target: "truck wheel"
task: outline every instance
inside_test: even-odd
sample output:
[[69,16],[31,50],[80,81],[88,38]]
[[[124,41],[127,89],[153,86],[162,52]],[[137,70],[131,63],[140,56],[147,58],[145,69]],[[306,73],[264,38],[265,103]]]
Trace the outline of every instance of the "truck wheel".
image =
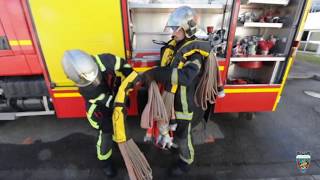
[[255,114],[252,112],[239,112],[238,115],[239,120],[254,120],[255,118]]

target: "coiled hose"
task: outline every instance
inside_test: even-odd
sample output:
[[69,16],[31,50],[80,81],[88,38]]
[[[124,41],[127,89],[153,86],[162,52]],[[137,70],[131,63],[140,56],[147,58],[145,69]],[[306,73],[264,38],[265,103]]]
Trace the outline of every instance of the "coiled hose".
[[[168,124],[169,122],[169,117],[166,109],[168,108],[164,103],[164,102],[161,96],[157,83],[154,81],[152,81],[149,87],[148,92],[148,101],[142,113],[141,120],[141,124],[140,122],[141,127],[146,129],[151,128],[153,124],[153,120],[155,120],[162,124]],[[167,99],[167,96],[165,96],[165,99]]]
[[207,102],[214,104],[216,100],[216,97],[218,93],[218,82],[220,78],[218,62],[217,61],[216,55],[217,54],[212,51],[211,51],[207,60],[205,61],[204,70],[199,83],[195,91],[194,100],[196,106],[201,107],[205,111],[208,107]]
[[162,93],[162,97],[165,107],[168,117],[168,120],[173,119],[175,119],[174,102],[174,100],[175,94],[167,91],[165,91]]
[[151,180],[153,179],[152,174],[152,170],[148,162],[143,154],[138,147],[134,142],[132,138],[124,143],[118,143],[119,148],[122,155],[124,159],[125,165],[126,165],[130,180]]

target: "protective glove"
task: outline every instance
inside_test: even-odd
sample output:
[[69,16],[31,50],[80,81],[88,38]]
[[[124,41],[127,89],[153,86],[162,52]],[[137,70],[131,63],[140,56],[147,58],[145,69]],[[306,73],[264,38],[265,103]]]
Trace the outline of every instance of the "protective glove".
[[152,136],[148,134],[147,133],[144,137],[144,139],[143,139],[145,143],[149,143],[152,142]]
[[166,147],[171,148],[171,147],[173,144],[172,139],[169,134],[170,133],[168,133],[164,135],[160,134],[157,139],[157,144],[161,145],[161,146],[164,150]]
[[171,147],[173,143],[173,139],[170,137],[169,132],[169,126],[167,125],[163,125],[159,127],[160,134],[157,138],[157,140],[156,144],[160,144],[162,148],[169,147],[167,148],[171,148]]
[[176,120],[170,120],[169,129],[171,131],[176,131],[177,127],[177,123]]

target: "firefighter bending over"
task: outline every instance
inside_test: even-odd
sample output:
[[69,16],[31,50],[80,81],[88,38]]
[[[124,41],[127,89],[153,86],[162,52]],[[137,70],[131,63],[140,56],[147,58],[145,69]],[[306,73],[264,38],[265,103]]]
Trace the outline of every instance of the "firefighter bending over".
[[74,82],[79,88],[80,94],[84,97],[86,104],[86,110],[87,118],[92,127],[98,130],[98,135],[96,147],[97,153],[97,157],[103,164],[103,172],[109,177],[116,176],[117,172],[112,162],[112,156],[113,140],[117,142],[122,142],[126,141],[125,129],[124,126],[123,121],[126,114],[125,102],[127,97],[127,94],[137,80],[138,78],[138,74],[132,70],[131,66],[123,59],[111,54],[101,54],[92,56],[81,50],[66,50],[62,62],[63,69],[68,78]]

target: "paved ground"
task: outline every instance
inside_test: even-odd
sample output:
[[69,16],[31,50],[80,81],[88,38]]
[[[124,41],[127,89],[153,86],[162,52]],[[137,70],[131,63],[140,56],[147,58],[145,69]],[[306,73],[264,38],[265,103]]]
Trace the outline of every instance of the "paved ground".
[[[196,154],[194,166],[191,173],[181,179],[276,179],[286,179],[290,180],[297,179],[320,179],[320,112],[316,111],[320,109],[320,99],[310,97],[304,94],[303,90],[320,91],[320,82],[312,79],[298,79],[294,78],[288,82],[276,112],[257,113],[255,121],[237,120],[236,114],[219,114],[213,119],[224,135],[224,139],[217,139],[214,144],[199,145],[195,147]],[[101,166],[95,156],[95,131],[90,128],[86,121],[77,119],[69,120],[57,120],[54,116],[22,118],[12,122],[0,122],[0,180],[19,179],[106,179],[101,170]],[[144,151],[153,169],[155,179],[167,179],[166,170],[173,160],[172,155],[168,152],[160,151],[150,145],[139,143],[140,148]],[[305,175],[301,173],[296,169],[295,159],[296,151],[310,151],[312,158],[311,166]],[[320,67],[306,63],[296,62],[294,66],[292,76],[311,71],[316,73]],[[128,124],[132,128],[129,133],[134,135],[134,139],[141,141],[143,133],[138,127],[138,122],[130,118]],[[119,153],[115,153],[115,159],[120,172],[116,179],[128,179],[126,172]]]

